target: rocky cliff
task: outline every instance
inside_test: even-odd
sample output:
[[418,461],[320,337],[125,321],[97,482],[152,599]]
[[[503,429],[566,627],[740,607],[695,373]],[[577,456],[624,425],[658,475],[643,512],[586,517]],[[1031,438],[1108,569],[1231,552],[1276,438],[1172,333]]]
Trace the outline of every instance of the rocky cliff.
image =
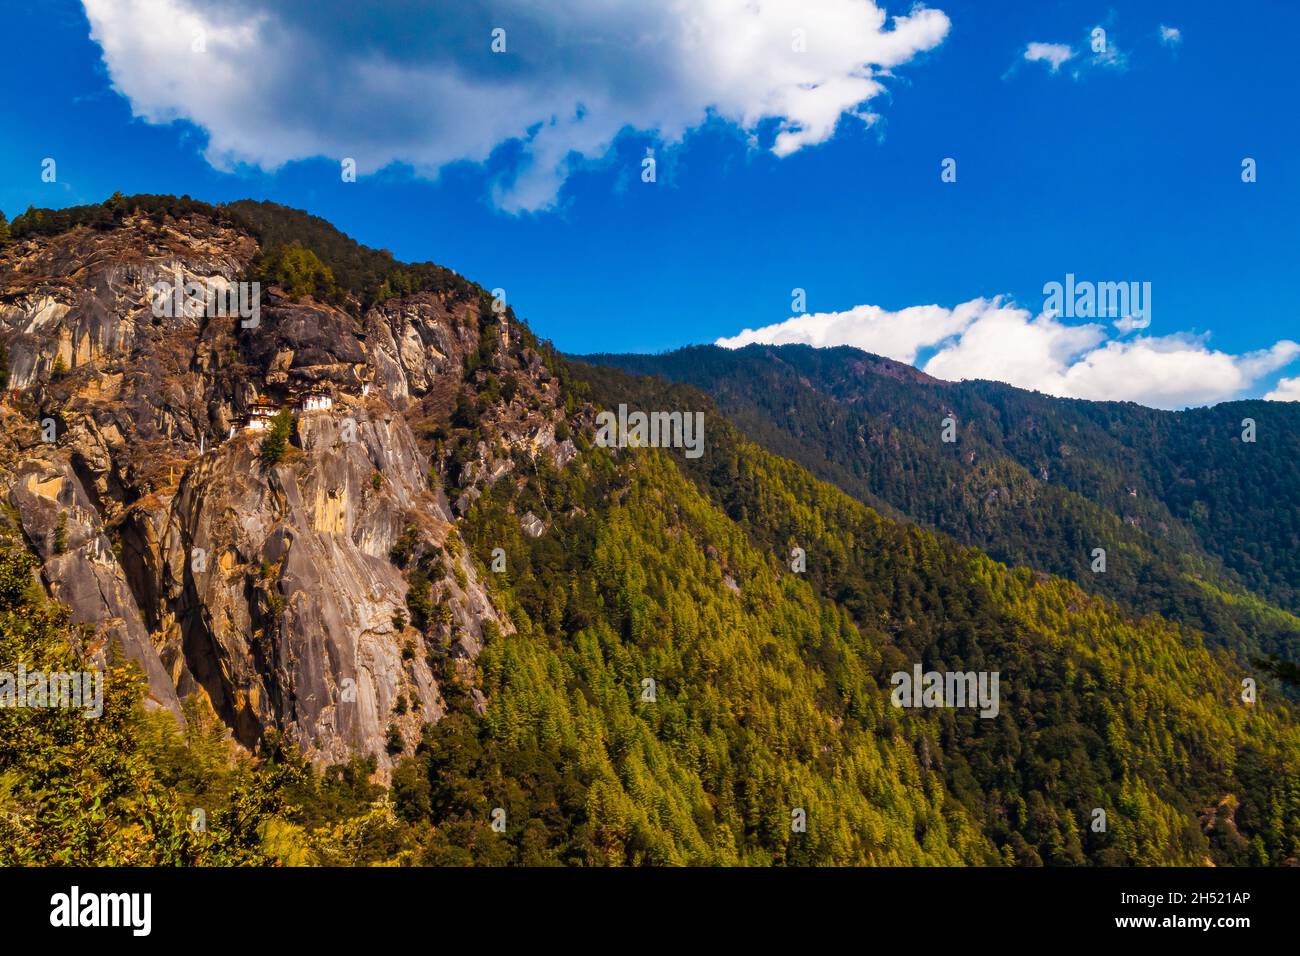
[[[454,516],[488,484],[541,454],[562,466],[577,452],[555,436],[564,419],[559,389],[531,341],[484,307],[484,294],[421,291],[363,305],[356,296],[291,296],[275,283],[260,288],[254,317],[174,297],[160,308],[160,289],[247,290],[261,246],[252,231],[215,216],[152,217],[136,214],[109,228],[85,228],[13,241],[0,254],[0,338],[7,366],[0,476],[11,517],[41,561],[47,588],[85,624],[92,654],[124,653],[144,670],[151,701],[183,718],[181,700],[197,694],[248,748],[273,731],[321,762],[373,753],[385,768],[443,711],[438,669],[467,674],[488,620],[507,632],[483,579],[485,555],[469,555],[459,543]],[[261,454],[267,418],[283,409],[293,417],[291,445],[277,461]],[[429,593],[410,601],[411,581]]]

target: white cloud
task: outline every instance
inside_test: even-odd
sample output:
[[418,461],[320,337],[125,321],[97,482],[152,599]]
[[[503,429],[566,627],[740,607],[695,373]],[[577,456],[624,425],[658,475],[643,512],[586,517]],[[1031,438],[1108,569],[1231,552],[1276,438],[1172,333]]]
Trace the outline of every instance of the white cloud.
[[950,310],[936,305],[911,307],[894,313],[868,304],[845,312],[798,315],[778,324],[756,330],[746,329],[734,337],[719,339],[716,344],[730,349],[754,343],[777,344],[806,344],[820,347],[848,345],[914,365],[920,350],[932,347],[964,331],[989,304],[976,299]]
[[1300,402],[1300,377],[1292,377],[1279,380],[1275,388],[1264,396],[1265,400],[1278,401],[1291,401]]
[[[1113,14],[1103,23],[1085,29],[1077,50],[1073,45],[1061,43],[1029,42],[1022,53],[1022,60],[1029,62],[1039,62],[1045,64],[1052,74],[1058,73],[1067,62],[1071,63],[1068,75],[1077,80],[1082,79],[1094,70],[1102,69],[1124,72],[1129,68],[1129,54],[1114,42],[1113,31],[1110,25],[1114,18]],[[1003,78],[1013,75],[1020,61],[1016,61]]]
[[1209,348],[1201,338],[1175,335],[1163,337],[1141,337],[1121,342],[1113,341],[1081,357],[1066,370],[1059,389],[1051,393],[1083,398],[1132,401],[1162,409],[1211,404],[1240,397],[1265,376],[1289,363],[1300,353],[1300,344],[1287,340],[1279,341],[1272,348],[1236,356]]
[[1030,62],[1044,62],[1048,64],[1051,72],[1056,73],[1063,64],[1075,56],[1074,50],[1066,44],[1037,42],[1029,42],[1023,54],[1023,58]]
[[936,377],[954,380],[977,378],[993,379],[1053,394],[1067,394],[1063,386],[1063,379],[1073,358],[1097,347],[1106,337],[1105,327],[1095,324],[1069,326],[1044,315],[1032,320],[1026,310],[1011,307],[986,310],[957,341],[942,348],[925,364],[926,371]]
[[[799,342],[819,346],[850,345],[914,365],[925,352],[934,351],[921,367],[930,375],[947,380],[990,379],[1063,397],[1131,401],[1164,409],[1209,404],[1240,397],[1300,355],[1300,344],[1284,339],[1265,350],[1235,355],[1210,348],[1205,337],[1180,334],[1112,339],[1103,324],[1068,325],[1044,313],[1034,317],[1028,311],[995,299],[976,299],[949,310],[935,305],[890,312],[873,306],[860,306],[846,312],[796,316],[781,323],[716,341],[718,345],[732,348],[753,343],[781,344]],[[1270,398],[1293,394],[1300,401],[1300,378],[1282,381]]]
[[1182,40],[1181,32],[1178,28],[1166,26],[1162,23],[1159,27],[1159,36],[1162,44],[1166,46],[1178,46]]
[[1127,69],[1128,63],[1128,55],[1115,44],[1107,28],[1097,24],[1089,32],[1088,44],[1092,54],[1090,62],[1093,66],[1123,71]]
[[[363,175],[398,160],[429,177],[454,161],[484,162],[500,145],[516,140],[524,144],[519,161],[495,187],[494,198],[508,211],[536,210],[552,206],[576,158],[599,159],[625,129],[651,132],[670,145],[714,115],[753,133],[767,120],[777,123],[773,151],[781,157],[831,138],[842,115],[873,120],[863,105],[883,92],[882,76],[942,42],[951,26],[944,12],[919,6],[891,19],[873,0],[768,0],[760,5],[746,0],[574,0],[550,6],[527,0],[469,0],[432,4],[403,0],[381,7],[342,0],[319,0],[310,4],[266,4],[251,0],[82,0],[115,88],[129,99],[135,114],[155,124],[188,119],[208,132],[208,161],[225,170],[243,162],[271,170],[295,159],[353,157]],[[506,54],[491,52],[491,33],[498,26],[506,31]],[[197,32],[203,32],[206,53],[190,52]],[[796,31],[803,31],[805,52],[797,52]]]

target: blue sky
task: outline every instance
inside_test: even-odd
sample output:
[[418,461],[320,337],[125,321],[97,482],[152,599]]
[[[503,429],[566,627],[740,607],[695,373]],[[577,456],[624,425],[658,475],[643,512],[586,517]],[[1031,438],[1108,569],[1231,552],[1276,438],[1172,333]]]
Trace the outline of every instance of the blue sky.
[[[638,2],[620,19],[594,0],[574,2],[572,17],[523,14],[523,2],[465,3],[462,15],[403,0],[361,20],[353,5],[289,0],[261,18],[251,0],[102,0],[14,3],[4,5],[9,91],[0,105],[0,208],[11,217],[26,208],[100,201],[114,191],[185,193],[211,201],[262,197],[318,213],[364,243],[449,266],[490,288],[499,286],[539,333],[567,351],[656,351],[759,329],[747,339],[858,343],[955,377],[997,377],[1060,394],[1128,398],[1171,407],[1245,396],[1300,397],[1299,339],[1300,126],[1295,120],[1294,36],[1300,35],[1300,4],[1104,3],[937,0],[890,42],[858,18],[868,0],[835,0],[806,33],[823,89],[865,81],[871,95],[816,130],[828,106],[799,99],[799,82],[768,79],[765,59],[726,37],[703,52],[668,39],[680,14]],[[1108,322],[1036,323],[1046,282],[1081,279],[1151,282],[1150,326],[1125,335]],[[792,289],[803,288],[816,322],[792,317]],[[1051,44],[1063,61],[1025,59],[1029,44]],[[491,55],[489,32],[506,23],[507,52]],[[548,125],[545,111],[573,102],[575,118]],[[656,183],[640,181],[647,148],[656,155]],[[343,183],[340,157],[355,156],[361,175]],[[772,152],[783,129],[798,140],[787,156]],[[57,160],[57,183],[41,182],[43,158]],[[1257,161],[1257,182],[1241,182],[1242,158]],[[941,161],[956,159],[957,182],[941,182]],[[798,4],[770,29],[788,37]],[[857,50],[874,65],[866,81],[852,63]],[[698,0],[725,18],[734,0]],[[203,29],[206,47],[198,57],[185,39]],[[1105,53],[1091,52],[1094,27],[1105,29]],[[159,6],[174,8],[165,25],[148,23]],[[904,4],[882,3],[889,17],[910,14]]]

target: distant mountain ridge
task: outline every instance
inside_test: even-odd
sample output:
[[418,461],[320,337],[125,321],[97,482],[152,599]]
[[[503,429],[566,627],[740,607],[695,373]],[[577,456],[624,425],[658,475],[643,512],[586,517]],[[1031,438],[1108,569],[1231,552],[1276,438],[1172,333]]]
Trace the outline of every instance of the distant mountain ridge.
[[[1002,560],[1058,573],[1143,613],[1155,612],[1203,629],[1210,643],[1231,647],[1245,658],[1264,652],[1295,661],[1300,650],[1300,468],[1300,404],[1252,401],[1176,413],[1134,405],[1055,398],[992,382],[945,383],[898,362],[852,349],[754,345],[735,350],[700,345],[658,355],[588,355],[582,361],[690,384],[702,389],[752,438],[880,510],[937,528]],[[1242,421],[1254,419],[1256,443],[1242,442]],[[1106,550],[1106,573],[1093,572],[1095,548]],[[943,422],[954,418],[957,441],[942,442]]]

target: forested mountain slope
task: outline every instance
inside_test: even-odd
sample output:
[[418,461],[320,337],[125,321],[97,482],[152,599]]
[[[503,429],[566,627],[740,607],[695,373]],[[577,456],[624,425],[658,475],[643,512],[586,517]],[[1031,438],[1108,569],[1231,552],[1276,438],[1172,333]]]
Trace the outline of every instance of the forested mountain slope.
[[[1296,618],[1300,564],[1300,404],[1244,401],[1172,414],[1135,405],[1058,399],[991,382],[943,383],[904,365],[848,348],[816,349],[803,346],[752,346],[733,351],[703,345],[657,356],[591,356],[589,361],[697,385],[753,439],[881,510],[935,527],[1004,561],[1052,571],[1140,613],[1158,613],[1201,629],[1210,643],[1231,648],[1245,661],[1264,654],[1300,660],[1300,621]],[[1254,420],[1256,442],[1243,442],[1243,419]],[[944,420],[954,421],[955,442],[943,442]],[[1098,547],[1107,552],[1104,574],[1094,568]]]

